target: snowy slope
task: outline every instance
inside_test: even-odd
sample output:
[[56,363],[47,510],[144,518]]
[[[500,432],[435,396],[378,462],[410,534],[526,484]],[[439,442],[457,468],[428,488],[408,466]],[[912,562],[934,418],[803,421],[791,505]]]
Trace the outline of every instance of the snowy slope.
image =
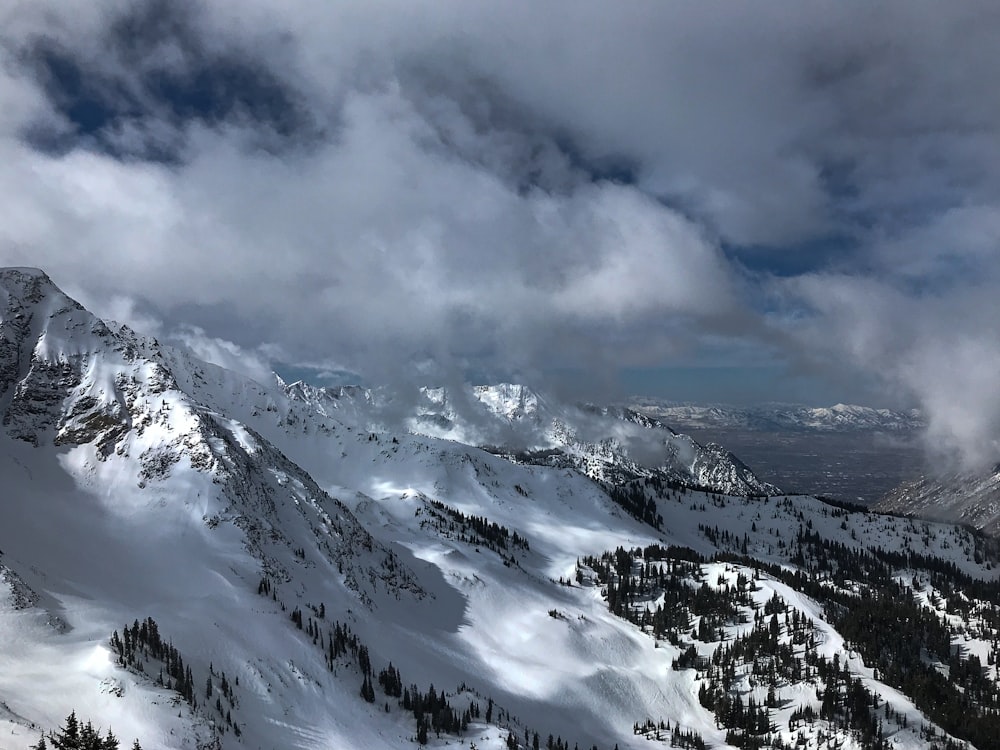
[[523,385],[507,383],[447,388],[422,388],[415,396],[413,405],[400,405],[396,396],[372,391],[316,388],[299,382],[283,386],[289,398],[312,405],[317,411],[365,427],[384,427],[386,413],[409,415],[398,425],[410,432],[479,446],[519,462],[579,469],[595,480],[614,484],[639,477],[658,476],[670,482],[709,489],[727,494],[777,494],[781,490],[757,478],[751,469],[724,448],[715,444],[702,445],[688,435],[678,434],[667,425],[632,409],[558,404]]
[[[47,605],[37,613],[16,604],[4,614],[15,635],[32,641],[34,647],[5,651],[1,694],[12,713],[49,727],[75,706],[143,738],[150,747],[194,746],[213,737],[211,711],[187,715],[165,691],[114,668],[106,643],[114,628],[153,615],[204,681],[210,661],[244,677],[237,722],[276,745],[287,741],[287,732],[266,717],[276,683],[302,693],[298,671],[271,661],[260,643],[286,656],[288,665],[310,660],[309,650],[286,628],[277,603],[260,605],[251,596],[262,574],[300,588],[304,577],[319,581],[328,600],[373,606],[383,599],[420,601],[428,597],[396,555],[376,542],[345,506],[325,493],[301,470],[251,430],[190,400],[159,361],[148,359],[34,273],[5,273],[3,329],[5,382],[3,451],[2,563]],[[315,721],[315,700],[286,694],[279,713],[308,727]],[[106,681],[125,684],[123,700],[106,689]],[[305,543],[310,547],[308,560],[294,553]],[[250,610],[266,616],[247,619]]]
[[[706,659],[725,642],[713,634],[697,639],[698,618],[675,644],[610,611],[607,586],[581,559],[622,548],[676,544],[706,557],[722,550],[779,566],[773,575],[742,562],[703,561],[690,579],[721,591],[748,577],[758,586],[741,613],[750,619],[775,593],[814,624],[816,654],[843,658],[848,670],[909,722],[889,726],[896,748],[927,747],[918,709],[845,646],[822,605],[776,576],[799,565],[823,571],[818,542],[793,545],[806,531],[843,548],[934,556],[977,578],[996,580],[995,555],[965,529],[833,508],[811,498],[753,499],[672,487],[647,474],[624,485],[665,519],[660,531],[635,519],[577,468],[521,464],[453,440],[376,430],[358,422],[358,393],[344,393],[324,410],[281,387],[261,384],[92,317],[33,270],[0,271],[0,478],[0,638],[0,747],[25,748],[74,709],[127,741],[138,736],[145,747],[414,748],[416,719],[376,683],[373,703],[363,699],[360,650],[327,658],[334,622],[346,625],[367,647],[374,676],[391,662],[407,685],[436,686],[460,713],[474,702],[482,708],[462,736],[430,734],[429,746],[463,743],[498,749],[513,731],[521,747],[526,734],[556,735],[582,747],[648,748],[656,732],[634,733],[634,724],[664,719],[721,748],[728,734],[698,697],[708,673],[673,665],[691,645]],[[151,616],[194,674],[194,707],[157,682],[159,664],[152,658],[140,673],[117,664],[111,633]],[[860,746],[850,732],[824,720],[793,727],[792,712],[798,705],[822,705],[815,674],[779,685],[773,714],[776,736],[815,747],[824,733],[846,748]],[[510,422],[538,408],[519,396],[496,401]],[[926,608],[954,618],[929,582],[921,583]],[[988,650],[993,626],[984,618],[969,649]],[[859,585],[832,573],[823,586],[841,593]],[[733,691],[755,691],[752,675],[741,672]],[[726,640],[749,629],[738,621],[720,627]],[[894,574],[915,586],[920,574],[904,565]],[[776,642],[793,645],[793,629],[783,622]],[[217,707],[224,672],[235,689]]]
[[1000,535],[1000,471],[980,473],[952,473],[944,475],[930,475],[902,484],[879,501],[875,506],[877,510],[970,525],[994,536]]

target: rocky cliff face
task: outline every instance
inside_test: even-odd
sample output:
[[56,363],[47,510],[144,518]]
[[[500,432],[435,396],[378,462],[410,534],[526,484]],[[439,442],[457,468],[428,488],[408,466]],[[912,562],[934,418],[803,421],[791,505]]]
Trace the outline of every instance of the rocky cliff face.
[[265,570],[282,579],[289,578],[283,558],[294,545],[287,528],[308,527],[331,564],[346,572],[344,581],[363,599],[370,602],[380,586],[423,596],[423,592],[391,552],[379,546],[343,503],[327,494],[315,481],[257,432],[220,413],[180,387],[178,380],[190,383],[203,378],[192,360],[118,326],[108,326],[58,290],[44,274],[30,269],[12,269],[0,273],[0,404],[3,428],[9,437],[38,447],[49,446],[69,451],[80,448],[80,460],[92,473],[98,463],[114,464],[101,470],[132,477],[136,488],[170,495],[172,486],[186,493],[195,485],[207,496],[202,521],[210,529],[224,522],[242,530],[247,549],[264,563]]

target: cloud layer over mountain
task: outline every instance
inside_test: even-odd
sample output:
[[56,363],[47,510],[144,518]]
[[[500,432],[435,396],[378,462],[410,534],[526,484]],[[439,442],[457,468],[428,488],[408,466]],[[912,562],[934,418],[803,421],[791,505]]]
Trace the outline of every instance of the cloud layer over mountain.
[[398,379],[401,371],[444,383],[455,371],[499,378],[551,379],[554,372],[590,373],[592,387],[606,387],[620,368],[723,361],[777,365],[852,385],[843,399],[873,394],[923,407],[942,453],[959,451],[971,461],[996,460],[1000,405],[992,384],[1000,349],[993,327],[1000,274],[1000,102],[994,94],[1000,10],[986,2],[955,5],[780,3],[763,7],[585,3],[361,3],[153,2],[135,3],[14,2],[1,11],[0,262],[41,266],[100,313],[120,316],[260,374],[273,362],[362,372],[376,380]]

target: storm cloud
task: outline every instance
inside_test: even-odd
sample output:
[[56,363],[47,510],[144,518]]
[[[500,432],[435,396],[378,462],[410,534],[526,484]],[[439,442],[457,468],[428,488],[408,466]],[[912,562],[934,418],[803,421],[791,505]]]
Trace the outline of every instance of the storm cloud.
[[848,385],[842,399],[882,398],[924,407],[941,453],[996,461],[1000,406],[990,382],[1000,358],[995,297],[1000,276],[1000,100],[994,94],[1000,12],[992,3],[775,3],[764,6],[575,3],[427,3],[99,2],[85,6],[34,0],[0,10],[0,164],[0,263],[38,266],[100,314],[123,316],[259,376],[271,365],[361,373],[373,381],[450,382],[459,376],[578,387],[596,401],[622,369],[743,360],[785,367]]

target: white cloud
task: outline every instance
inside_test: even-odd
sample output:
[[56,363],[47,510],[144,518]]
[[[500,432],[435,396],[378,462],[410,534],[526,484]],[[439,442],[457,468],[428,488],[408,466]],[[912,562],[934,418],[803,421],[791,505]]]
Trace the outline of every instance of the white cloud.
[[1000,452],[1000,392],[995,385],[1000,366],[1000,352],[993,323],[1000,315],[995,278],[961,286],[961,291],[912,293],[885,282],[853,276],[825,274],[782,282],[783,289],[813,308],[815,316],[788,326],[804,351],[833,367],[844,360],[860,372],[875,373],[887,388],[916,401],[929,420],[928,447],[933,457],[950,464],[959,463],[966,469],[981,469],[996,463]]
[[[654,365],[728,341],[872,377],[930,409],[940,439],[971,451],[1000,434],[986,373],[1000,347],[995,338],[1000,163],[995,44],[1000,14],[993,3],[973,2],[930,8],[897,1],[864,8],[838,3],[727,7],[656,4],[623,8],[599,2],[542,4],[442,2],[294,3],[225,0],[208,4],[90,3],[78,22],[61,2],[19,2],[0,11],[4,64],[0,70],[0,263],[42,265],[56,281],[119,314],[171,332],[183,321],[197,350],[260,375],[278,345],[290,362],[330,362],[385,380],[430,362],[442,380],[453,370],[532,373],[577,367],[595,371],[595,382],[620,365]],[[98,99],[104,85],[137,111],[55,154],[32,148],[25,134],[48,132],[72,140],[72,130],[31,46],[40,34],[78,65]],[[143,85],[150,70],[178,74],[208,70],[218,59],[239,65],[269,93],[249,103],[222,88],[226,108],[183,116]],[[847,238],[829,267],[771,280],[744,270],[721,246],[760,243],[789,246],[831,235]],[[109,33],[111,19],[153,7],[173,14],[144,47]],[[150,144],[176,150],[174,164],[142,160]],[[287,123],[267,105],[272,99],[297,118]],[[774,270],[787,276],[786,259],[772,254]]]
[[346,103],[339,138],[300,158],[278,159],[266,154],[247,154],[224,133],[196,133],[190,162],[180,169],[120,161],[85,151],[58,158],[16,148],[29,198],[25,210],[8,206],[3,224],[9,247],[31,248],[30,256],[17,259],[49,268],[56,281],[109,292],[126,288],[165,311],[194,303],[225,308],[236,319],[254,319],[262,341],[280,341],[300,359],[343,358],[356,370],[388,372],[428,354],[453,364],[485,353],[487,366],[528,364],[546,348],[531,341],[585,321],[591,336],[659,314],[707,315],[736,304],[728,269],[717,250],[690,222],[631,187],[582,181],[567,192],[523,191],[489,171],[447,152],[430,126],[398,90],[351,94]]
[[230,341],[209,335],[201,328],[194,326],[184,326],[166,336],[167,341],[187,348],[199,358],[227,369],[242,373],[262,383],[270,383],[273,379],[273,370],[267,356],[261,349],[247,350]]

